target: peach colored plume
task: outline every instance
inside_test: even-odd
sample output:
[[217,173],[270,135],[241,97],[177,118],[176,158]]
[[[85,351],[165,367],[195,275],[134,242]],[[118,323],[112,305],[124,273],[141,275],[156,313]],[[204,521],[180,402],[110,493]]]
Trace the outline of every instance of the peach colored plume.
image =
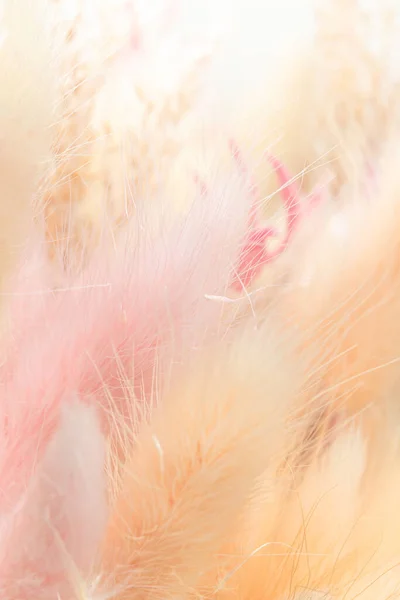
[[[177,597],[186,597],[189,589],[195,589],[213,565],[226,541],[235,529],[257,480],[269,462],[273,463],[285,435],[285,422],[299,384],[298,374],[294,368],[289,377],[279,366],[287,353],[269,327],[269,332],[240,334],[232,347],[221,345],[210,349],[196,361],[188,361],[162,403],[154,413],[150,424],[141,429],[131,458],[127,461],[119,493],[116,497],[107,530],[100,567],[105,576],[104,589],[118,590],[115,596],[118,600],[136,598],[152,598],[165,593]],[[290,357],[286,365],[290,370]]]
[[[327,214],[316,213],[292,247],[293,252],[289,259],[290,268],[289,285],[283,290],[281,308],[289,327],[303,330],[304,345],[317,341],[320,349],[315,365],[318,386],[323,385],[320,394],[321,403],[335,399],[336,408],[344,407],[348,412],[358,412],[379,399],[383,399],[396,388],[400,372],[398,358],[399,329],[397,325],[398,321],[400,282],[398,264],[399,185],[394,170],[395,158],[390,147],[383,169],[379,171],[369,199],[365,197]],[[331,392],[325,395],[324,388]]]

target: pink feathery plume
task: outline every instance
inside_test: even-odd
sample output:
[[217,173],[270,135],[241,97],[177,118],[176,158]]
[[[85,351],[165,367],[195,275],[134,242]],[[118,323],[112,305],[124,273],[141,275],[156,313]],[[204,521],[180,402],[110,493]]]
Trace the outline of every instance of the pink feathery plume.
[[174,355],[177,361],[183,349],[194,347],[214,332],[219,321],[220,305],[207,300],[206,295],[223,294],[228,285],[244,234],[248,207],[242,183],[234,177],[228,184],[216,182],[208,199],[199,196],[186,216],[169,228],[165,228],[154,241],[145,238],[139,214],[132,226],[137,234],[135,243],[130,233],[120,241],[116,251],[111,253],[100,249],[87,269],[64,289],[52,290],[50,286],[37,292],[37,296],[19,294],[10,327],[10,353],[4,358],[0,407],[0,479],[3,496],[0,500],[0,508],[17,502],[57,425],[62,401],[77,394],[83,402],[101,401],[106,414],[110,409],[109,395],[114,406],[132,416],[134,409],[126,389],[126,381],[130,380],[138,399],[144,402],[151,396],[155,375],[155,365],[164,354]]

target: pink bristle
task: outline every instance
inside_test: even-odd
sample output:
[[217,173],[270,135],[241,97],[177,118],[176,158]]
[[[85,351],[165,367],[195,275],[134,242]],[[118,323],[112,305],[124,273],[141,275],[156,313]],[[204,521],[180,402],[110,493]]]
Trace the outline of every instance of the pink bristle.
[[266,247],[267,240],[272,237],[276,238],[278,234],[277,229],[270,227],[266,227],[261,229],[256,229],[249,234],[245,245],[242,250],[240,259],[237,270],[238,276],[232,285],[235,290],[240,292],[243,286],[247,288],[260,273],[265,265],[268,261],[268,255]]
[[300,216],[300,191],[296,182],[291,182],[291,177],[284,164],[271,154],[267,154],[267,157],[275,172],[281,187],[281,193],[284,205],[287,215],[287,228],[286,243],[290,238],[297,225],[298,220]]
[[[312,210],[321,203],[321,192],[315,190],[305,206],[302,200],[300,190],[295,182],[291,182],[291,178],[284,164],[272,155],[268,154],[268,159],[274,169],[281,187],[283,202],[287,217],[287,228],[283,239],[274,250],[268,250],[268,239],[273,238],[278,239],[279,234],[276,228],[271,226],[261,227],[257,197],[257,188],[251,183],[251,191],[253,199],[249,217],[249,232],[242,250],[235,278],[231,287],[238,292],[252,284],[255,279],[261,272],[264,266],[276,259],[284,252],[298,227],[299,220],[309,215]],[[231,148],[241,174],[248,179],[248,174],[239,150],[235,144],[231,141]]]
[[244,161],[244,159],[240,151],[239,147],[234,140],[230,140],[230,147],[232,155],[235,160],[237,166],[240,173],[245,180],[249,181],[249,190],[252,199],[252,203],[249,214],[249,228],[253,228],[258,224],[259,218],[259,191],[254,181],[250,177]]

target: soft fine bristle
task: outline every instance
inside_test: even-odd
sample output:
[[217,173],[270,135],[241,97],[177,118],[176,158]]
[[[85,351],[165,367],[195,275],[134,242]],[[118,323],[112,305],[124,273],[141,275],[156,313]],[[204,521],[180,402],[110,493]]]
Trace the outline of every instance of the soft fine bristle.
[[227,353],[221,348],[211,350],[207,359],[191,365],[170,391],[148,426],[141,431],[131,458],[127,462],[121,490],[115,502],[104,545],[102,568],[107,580],[122,590],[118,599],[149,598],[165,594],[184,597],[213,566],[215,558],[234,528],[258,478],[270,460],[274,460],[285,430],[285,422],[298,382],[295,370],[287,378],[278,367],[282,351],[271,333],[261,338],[256,334],[239,338],[236,345]]

